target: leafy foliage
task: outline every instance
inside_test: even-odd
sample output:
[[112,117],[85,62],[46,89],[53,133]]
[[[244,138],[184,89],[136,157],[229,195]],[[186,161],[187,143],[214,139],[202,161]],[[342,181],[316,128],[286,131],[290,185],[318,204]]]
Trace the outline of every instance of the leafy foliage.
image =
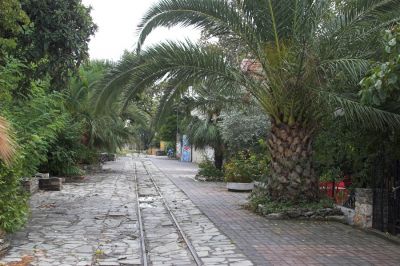
[[267,194],[265,190],[261,188],[256,188],[250,196],[249,201],[249,205],[250,209],[256,212],[260,212],[264,215],[272,213],[280,213],[295,212],[299,210],[308,211],[316,211],[325,208],[334,208],[334,203],[331,199],[326,197],[321,199],[317,202],[299,202],[294,204],[293,202],[278,202],[270,199]]
[[25,12],[22,10],[21,6],[20,1],[16,0],[1,0],[0,3],[0,64],[3,63],[1,57],[5,56],[5,52],[10,51],[16,48],[17,44],[17,38],[22,31],[22,28],[29,23],[29,19]]
[[214,163],[208,160],[204,160],[206,161],[200,163],[199,166],[199,170],[198,175],[214,179],[214,180],[217,179],[218,180],[223,177],[223,172],[215,167]]
[[20,179],[23,169],[21,164],[17,163],[12,166],[7,166],[0,162],[0,229],[11,232],[21,227],[25,222],[27,218],[28,205],[27,204],[27,196],[21,190]]
[[362,102],[369,105],[378,106],[382,106],[389,101],[400,102],[400,27],[399,25],[389,30],[386,30],[383,37],[385,47],[384,50],[387,61],[376,65],[365,78],[362,79],[360,83],[362,87],[360,93]]
[[173,114],[165,118],[158,131],[159,136],[161,140],[166,141],[172,142],[176,141],[177,127],[177,118],[175,114]]
[[64,129],[66,116],[61,112],[62,108],[62,97],[59,93],[47,94],[47,82],[39,82],[33,83],[31,88],[32,94],[22,102],[13,100],[12,96],[12,92],[16,85],[17,81],[21,78],[19,69],[25,66],[17,61],[12,61],[5,65],[0,71],[0,77],[8,82],[1,83],[2,107],[0,110],[1,114],[8,119],[10,125],[8,129],[14,132],[15,141],[18,145],[13,159],[9,165],[0,164],[0,228],[9,231],[15,230],[25,222],[28,208],[27,203],[27,197],[21,190],[20,182],[22,177],[29,177],[36,173],[39,165],[47,161],[47,153],[51,144],[55,142],[58,133]]
[[400,138],[391,131],[382,132],[371,129],[366,129],[355,126],[348,125],[345,121],[338,119],[333,120],[329,120],[324,124],[323,131],[318,135],[314,144],[315,149],[314,160],[316,173],[327,181],[338,180],[343,180],[345,175],[351,177],[352,187],[372,187],[377,184],[377,168],[382,169],[386,167],[384,164],[400,158]]
[[265,180],[268,172],[268,160],[266,160],[265,156],[253,154],[251,154],[244,152],[239,152],[234,158],[230,158],[229,162],[225,163],[224,168],[224,176],[226,182],[230,182],[249,183],[256,180],[257,181]]
[[220,129],[222,138],[229,149],[231,153],[236,153],[242,150],[255,150],[261,153],[266,151],[259,145],[261,140],[266,140],[267,138],[268,130],[270,125],[267,117],[256,107],[247,107],[247,110],[235,109],[222,114],[222,120],[218,125]]
[[27,216],[27,196],[21,189],[20,181],[35,174],[39,169],[49,171],[53,174],[77,174],[77,162],[86,159],[93,154],[82,148],[81,140],[83,124],[67,106],[69,92],[66,91],[70,76],[75,74],[80,65],[87,57],[89,36],[94,33],[95,27],[90,16],[90,9],[83,6],[80,0],[62,1],[0,0],[0,115],[9,121],[1,120],[0,130],[1,152],[7,147],[6,135],[10,136],[16,144],[14,156],[9,158],[9,164],[0,163],[0,230],[13,231],[22,226]]
[[[88,44],[90,36],[96,31],[97,27],[93,22],[90,16],[90,8],[84,6],[80,0],[72,0],[68,1],[58,0],[46,0],[42,1],[26,0],[21,1],[22,8],[29,17],[31,22],[27,28],[23,33],[19,35],[17,56],[36,66],[34,69],[27,69],[26,73],[27,77],[34,79],[44,78],[48,75],[50,78],[50,84],[53,89],[59,91],[64,89],[67,85],[70,74],[78,69],[81,63],[88,59]],[[27,84],[25,81],[23,85]]]

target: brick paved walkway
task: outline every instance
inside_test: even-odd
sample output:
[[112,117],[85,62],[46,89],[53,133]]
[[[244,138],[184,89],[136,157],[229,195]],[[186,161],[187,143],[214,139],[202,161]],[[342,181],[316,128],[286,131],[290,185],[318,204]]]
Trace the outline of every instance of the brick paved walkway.
[[175,184],[184,191],[195,204],[211,219],[220,230],[224,233],[257,265],[400,265],[400,246],[375,236],[339,223],[329,222],[283,221],[268,220],[241,208],[240,205],[245,202],[248,194],[227,192],[222,183],[209,183],[197,182],[192,179],[197,170],[196,164],[184,163],[171,160],[151,158],[151,160],[172,179]]

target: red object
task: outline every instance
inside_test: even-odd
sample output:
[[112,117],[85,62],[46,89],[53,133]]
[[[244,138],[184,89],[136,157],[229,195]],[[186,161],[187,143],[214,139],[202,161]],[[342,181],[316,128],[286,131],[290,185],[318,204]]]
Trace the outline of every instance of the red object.
[[326,194],[327,196],[331,198],[338,204],[343,204],[346,200],[347,199],[350,192],[347,188],[351,183],[351,179],[349,176],[345,176],[343,180],[335,182],[336,181],[322,181],[319,183],[319,187],[321,192]]

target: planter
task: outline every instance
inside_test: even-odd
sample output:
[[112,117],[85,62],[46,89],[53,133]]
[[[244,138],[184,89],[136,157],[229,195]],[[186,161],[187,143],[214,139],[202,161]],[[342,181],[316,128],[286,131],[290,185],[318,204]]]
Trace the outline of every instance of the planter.
[[53,178],[45,179],[39,179],[39,189],[49,191],[61,191],[62,189],[62,180],[61,178],[51,177]]
[[254,188],[254,183],[240,183],[228,182],[226,186],[229,191],[252,191]]
[[39,189],[39,182],[37,177],[31,177],[33,178],[26,177],[28,178],[23,178],[21,181],[22,188],[27,192],[31,194],[32,194],[36,193]]
[[34,176],[40,179],[46,179],[50,178],[50,177],[49,173],[38,173]]

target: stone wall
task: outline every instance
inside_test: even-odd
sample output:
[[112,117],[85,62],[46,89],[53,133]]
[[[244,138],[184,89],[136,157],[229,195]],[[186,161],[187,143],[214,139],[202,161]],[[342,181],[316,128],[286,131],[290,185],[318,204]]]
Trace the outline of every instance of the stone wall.
[[195,163],[200,163],[206,160],[208,160],[212,161],[214,158],[214,150],[210,147],[208,146],[203,149],[197,148],[194,146],[193,145],[192,154],[192,162]]
[[354,220],[354,225],[364,228],[372,228],[373,200],[373,190],[371,189],[363,189],[359,188],[357,189],[356,190],[355,211]]

